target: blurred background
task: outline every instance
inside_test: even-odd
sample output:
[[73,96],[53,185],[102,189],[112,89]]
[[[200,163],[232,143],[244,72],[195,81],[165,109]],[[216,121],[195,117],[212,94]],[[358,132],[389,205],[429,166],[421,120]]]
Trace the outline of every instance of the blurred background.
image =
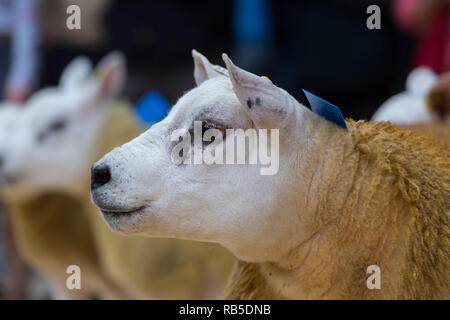
[[[236,64],[254,73],[267,76],[277,85],[285,89],[300,101],[305,102],[301,89],[305,88],[340,107],[345,117],[368,120],[379,105],[389,97],[403,90],[408,72],[417,65],[426,65],[439,74],[450,70],[450,20],[448,0],[325,0],[271,1],[267,0],[199,1],[166,0],[138,1],[112,0],[0,0],[0,100],[25,101],[36,89],[56,84],[64,67],[75,57],[81,54],[86,55],[96,62],[111,49],[122,51],[127,57],[129,74],[123,96],[135,104],[148,90],[157,90],[172,104],[187,90],[194,86],[191,49],[196,48],[213,63],[222,65],[220,53],[228,52]],[[28,271],[15,253],[6,215],[0,214],[0,298],[24,298]],[[81,30],[70,30],[66,27],[67,7],[76,3],[81,9]],[[366,12],[367,6],[377,4],[381,10],[381,29],[369,30],[365,24],[370,15]]]

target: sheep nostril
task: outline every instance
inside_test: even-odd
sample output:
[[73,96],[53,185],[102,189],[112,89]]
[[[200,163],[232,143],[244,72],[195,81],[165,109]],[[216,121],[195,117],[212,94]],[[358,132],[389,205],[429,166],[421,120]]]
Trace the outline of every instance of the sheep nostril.
[[106,165],[96,165],[98,166],[93,166],[91,170],[91,189],[93,190],[108,183],[110,181],[111,177],[110,168]]

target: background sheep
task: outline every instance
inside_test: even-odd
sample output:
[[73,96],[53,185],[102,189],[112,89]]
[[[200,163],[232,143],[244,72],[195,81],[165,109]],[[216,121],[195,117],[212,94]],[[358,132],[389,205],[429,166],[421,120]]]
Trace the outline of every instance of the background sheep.
[[[269,79],[258,77],[237,67],[224,55],[230,79],[210,65],[205,58],[194,52],[197,87],[185,94],[173,108],[168,117],[134,140],[108,154],[93,167],[92,197],[110,228],[121,233],[144,234],[154,237],[170,237],[221,243],[242,261],[233,274],[226,298],[319,298],[330,299],[343,298],[424,299],[448,297],[450,271],[450,156],[447,151],[438,149],[411,131],[404,131],[385,123],[347,121],[348,130],[341,128],[308,110],[283,90],[273,85]],[[191,132],[194,120],[200,120],[222,133],[225,128],[252,128],[279,129],[280,171],[274,176],[260,176],[260,165],[188,165],[174,163],[169,155],[175,143],[169,139],[174,129],[183,128]],[[368,290],[366,269],[371,265],[380,266],[383,281],[380,290]],[[96,179],[97,169],[109,173],[109,179]],[[192,148],[185,152],[192,156]]]
[[444,74],[439,77],[429,69],[421,67],[413,70],[409,76],[406,84],[407,90],[392,97],[380,106],[371,119],[375,121],[389,121],[394,124],[409,128],[423,135],[427,136],[436,142],[450,148],[450,73]]
[[[56,176],[50,166],[46,173],[39,165],[43,158],[49,158],[44,146],[41,155],[37,154],[31,159],[27,153],[33,150],[32,146],[26,144],[50,143],[46,139],[52,144],[58,146],[58,141],[53,135],[62,129],[64,119],[59,117],[49,117],[47,122],[37,121],[43,126],[36,129],[34,120],[36,115],[44,116],[50,101],[59,95],[64,95],[69,87],[85,79],[81,79],[83,75],[87,77],[86,60],[77,60],[68,67],[61,78],[60,87],[39,92],[31,98],[27,106],[1,109],[0,124],[0,150],[3,160],[2,169],[0,173],[0,187],[1,195],[6,202],[12,223],[13,233],[19,252],[29,265],[49,279],[55,297],[64,298],[91,298],[97,296],[116,296],[118,292],[102,272],[88,218],[83,214],[82,203],[76,196],[77,189],[67,189],[66,181],[75,181],[75,177],[70,175],[73,171],[67,166],[66,177],[57,176],[66,183],[50,188],[50,180]],[[66,283],[68,265],[79,265],[82,272],[82,290],[67,290]],[[68,109],[63,112],[72,112],[67,100],[62,100]],[[18,170],[17,164],[28,165],[24,169]],[[80,133],[72,129],[72,135],[76,137]],[[28,135],[33,129],[40,133]],[[60,155],[64,156],[68,149],[64,149]],[[18,154],[15,150],[23,150],[26,152]],[[59,161],[68,160],[63,157]],[[68,157],[74,156],[69,152]],[[36,140],[29,140],[32,136]],[[36,186],[43,184],[42,188]],[[50,111],[49,116],[54,116]]]

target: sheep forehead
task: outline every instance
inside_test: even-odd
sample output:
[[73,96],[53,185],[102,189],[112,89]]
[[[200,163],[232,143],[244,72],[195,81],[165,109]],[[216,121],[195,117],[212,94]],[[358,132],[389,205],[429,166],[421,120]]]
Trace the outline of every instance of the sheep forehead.
[[37,127],[57,117],[61,117],[65,115],[69,115],[72,113],[80,98],[75,95],[59,91],[52,91],[34,98],[28,105],[26,114],[27,124],[33,127]]
[[229,79],[224,77],[215,77],[204,82],[199,86],[186,93],[183,97],[181,97],[174,107],[169,118],[173,123],[177,123],[181,126],[185,125],[189,126],[194,120],[216,119],[225,121],[228,120],[234,120],[238,117],[244,117],[245,115],[236,96],[233,91],[231,83]]

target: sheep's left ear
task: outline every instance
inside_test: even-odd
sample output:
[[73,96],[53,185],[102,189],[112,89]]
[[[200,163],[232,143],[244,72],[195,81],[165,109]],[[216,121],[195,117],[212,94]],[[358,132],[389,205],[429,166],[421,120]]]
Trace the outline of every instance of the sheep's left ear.
[[194,62],[194,78],[197,86],[198,86],[207,80],[219,76],[228,76],[227,71],[223,68],[219,66],[211,64],[207,58],[194,49],[192,51],[192,55]]
[[123,54],[119,52],[111,52],[101,60],[95,70],[95,77],[99,84],[97,94],[97,98],[100,100],[107,100],[115,97],[119,95],[124,86],[126,77],[126,62],[125,58]]
[[59,87],[63,89],[69,89],[74,87],[83,83],[83,81],[87,80],[90,75],[92,71],[92,63],[87,57],[83,56],[79,56],[70,62],[64,70],[61,75],[59,82]]
[[233,63],[226,54],[223,54],[223,59],[227,67],[234,91],[237,97],[244,109],[249,115],[252,120],[258,127],[263,128],[271,129],[287,127],[293,124],[294,119],[293,115],[296,111],[296,107],[300,108],[299,103],[285,91],[275,86],[268,78],[258,76],[237,67]]

